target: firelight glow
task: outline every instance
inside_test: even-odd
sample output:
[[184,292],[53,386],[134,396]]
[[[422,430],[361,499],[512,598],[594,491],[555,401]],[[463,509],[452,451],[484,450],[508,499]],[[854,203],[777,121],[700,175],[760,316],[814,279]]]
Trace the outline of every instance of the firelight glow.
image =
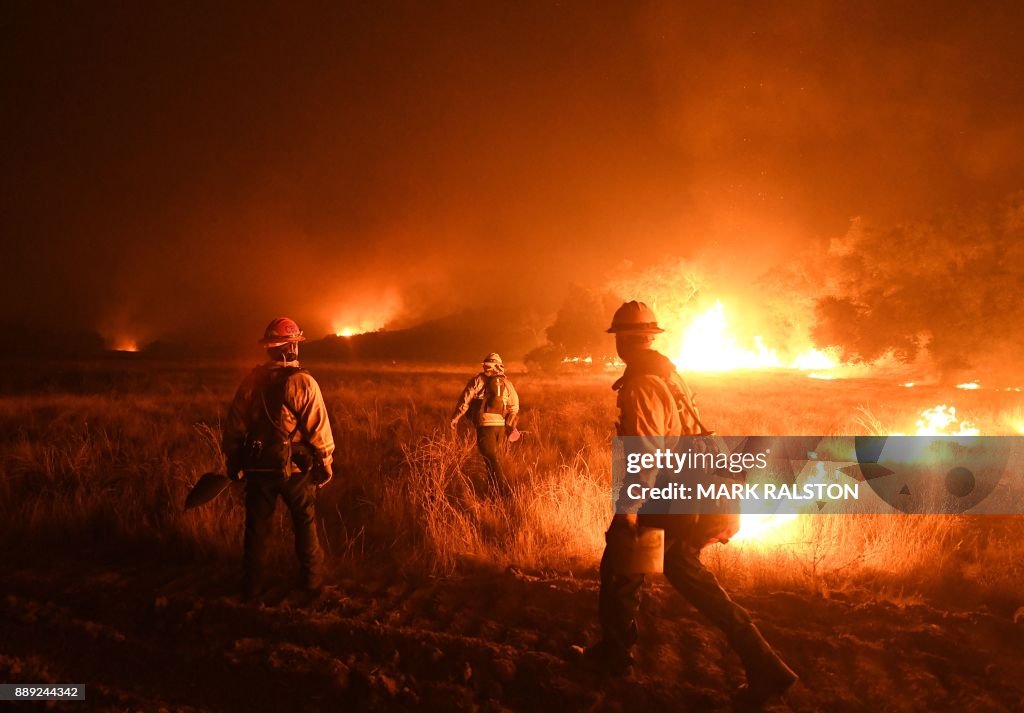
[[975,436],[980,435],[980,430],[972,423],[964,419],[958,419],[955,407],[943,404],[922,411],[916,424],[917,428],[915,435],[922,436]]
[[346,321],[339,321],[334,324],[333,329],[335,336],[342,338],[347,338],[367,333],[381,330],[384,326],[384,320],[362,319],[364,320]]
[[793,513],[784,514],[740,514],[740,529],[732,539],[739,542],[757,540],[763,543],[768,539],[768,534],[771,533],[771,541],[777,541],[784,532],[788,532],[788,528],[780,529],[782,526],[797,520],[798,515]]
[[744,346],[730,330],[724,306],[721,301],[716,301],[712,306],[695,317],[683,330],[676,344],[669,346],[666,352],[679,368],[690,371],[721,372],[742,369],[789,369],[813,372],[815,378],[832,378],[821,373],[839,366],[838,362],[826,352],[810,347],[788,360],[781,358],[777,349],[766,344],[762,336],[754,336],[751,344]]
[[123,352],[130,352],[134,353],[139,351],[138,343],[135,339],[127,337],[122,337],[115,342],[112,348],[114,351]]
[[326,323],[330,325],[331,332],[338,338],[349,338],[386,329],[393,324],[395,319],[401,312],[403,303],[397,291],[391,288],[373,289],[367,287],[358,296],[352,294],[340,299],[327,299],[324,304],[322,315]]
[[[794,513],[781,513],[777,514],[740,514],[740,529],[732,540],[747,543],[756,543],[761,546],[779,543],[794,535],[794,531],[798,524],[798,515]],[[807,478],[807,483],[826,483],[827,475],[824,463],[819,462],[814,465],[814,473]]]

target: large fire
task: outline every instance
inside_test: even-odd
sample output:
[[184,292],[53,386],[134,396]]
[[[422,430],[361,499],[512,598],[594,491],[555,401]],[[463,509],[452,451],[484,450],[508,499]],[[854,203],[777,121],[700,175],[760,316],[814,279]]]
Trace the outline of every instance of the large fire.
[[[733,539],[740,542],[757,540],[758,546],[780,543],[793,535],[793,528],[785,525],[794,525],[799,518],[796,514],[759,515],[754,514],[741,514],[739,531]],[[958,417],[955,406],[941,404],[923,410],[919,413],[913,434],[917,436],[944,436],[967,437],[980,435],[980,429],[971,421]],[[1007,419],[1008,425],[1017,432],[1024,433],[1024,416],[1017,412]],[[808,481],[812,482],[824,478],[823,464],[819,464],[818,473]],[[906,435],[898,432],[893,432],[888,435]]]
[[[690,273],[658,271],[635,279],[628,279],[615,287],[618,294],[640,295],[652,305],[665,332],[658,339],[656,347],[668,356],[681,370],[695,372],[722,372],[765,369],[799,371],[814,379],[829,380],[862,373],[871,367],[842,364],[835,351],[816,348],[811,341],[807,306],[796,299],[792,306],[796,327],[775,327],[774,332],[759,320],[771,320],[771,308],[753,304],[743,310],[721,300],[705,301],[696,312],[694,306],[701,294],[707,294],[702,281]],[[796,514],[759,515],[742,513],[736,540],[754,547],[785,542],[795,536],[800,519]],[[918,435],[974,436],[980,431],[972,422],[958,417],[954,407],[941,404],[920,411],[913,432]],[[979,390],[980,384],[975,381],[957,385],[962,390]],[[1024,417],[1011,424],[1012,429],[1024,429]],[[899,385],[909,389],[917,385],[912,381],[905,381]],[[819,471],[813,478],[824,478],[824,471]]]
[[331,327],[331,331],[336,337],[347,338],[382,330],[393,324],[396,317],[402,310],[402,300],[396,291],[388,289],[382,290],[368,289],[357,298],[347,298],[338,301],[326,300],[324,304],[325,308],[323,315]]
[[744,340],[733,334],[722,301],[716,301],[712,306],[699,314],[683,327],[670,315],[664,315],[667,332],[662,339],[662,347],[677,366],[688,371],[720,372],[742,369],[789,369],[812,372],[815,378],[829,378],[827,374],[821,374],[839,366],[838,361],[831,355],[810,345],[788,358],[781,356],[779,348],[771,345],[759,334]]
[[[718,300],[685,324],[679,315],[658,310],[659,317],[667,332],[661,337],[659,346],[679,368],[688,371],[711,372],[758,369],[787,369],[807,372],[812,379],[835,379],[835,371],[841,364],[833,355],[816,348],[806,338],[802,349],[783,357],[782,348],[768,343],[762,335],[755,334],[745,339],[732,331],[724,304]],[[741,514],[739,531],[733,539],[740,541],[757,541],[762,544],[789,536],[791,528],[783,526],[797,522],[797,514],[760,515],[756,514]]]
[[362,318],[364,319],[338,320],[334,322],[333,329],[335,336],[346,338],[380,330],[384,328],[386,320],[380,319]]

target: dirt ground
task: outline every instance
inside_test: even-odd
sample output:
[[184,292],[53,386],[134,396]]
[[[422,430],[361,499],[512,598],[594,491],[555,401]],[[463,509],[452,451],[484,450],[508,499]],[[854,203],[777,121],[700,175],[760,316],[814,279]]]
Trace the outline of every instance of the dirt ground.
[[[393,574],[334,581],[312,602],[289,590],[283,579],[260,604],[243,604],[235,595],[237,564],[229,561],[177,562],[89,550],[41,563],[20,552],[6,554],[5,594],[0,603],[0,679],[10,682],[73,682],[87,685],[87,704],[63,704],[49,709],[116,711],[602,710],[730,711],[729,691],[743,681],[739,661],[724,648],[724,640],[659,577],[648,587],[643,609],[640,667],[628,678],[606,681],[581,667],[576,646],[595,640],[597,587],[595,576],[534,576],[513,569],[465,574],[449,578],[400,579]],[[796,593],[737,591],[734,596],[747,607],[803,680],[774,711],[1024,711],[1024,623],[981,611],[941,611],[925,605],[901,605],[849,595],[827,599]],[[41,709],[48,704],[30,703],[24,709]]]

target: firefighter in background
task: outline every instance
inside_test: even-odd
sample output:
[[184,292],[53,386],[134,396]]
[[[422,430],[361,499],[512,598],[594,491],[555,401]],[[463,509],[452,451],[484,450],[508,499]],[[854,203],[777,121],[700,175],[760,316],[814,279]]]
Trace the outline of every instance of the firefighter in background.
[[312,593],[318,592],[323,580],[323,554],[318,539],[315,521],[315,494],[332,479],[332,457],[335,447],[327,411],[317,381],[298,364],[298,344],[305,339],[297,324],[285,316],[269,323],[260,344],[267,350],[268,362],[254,368],[241,384],[230,407],[223,438],[223,445],[228,477],[234,480],[244,479],[246,512],[244,536],[244,565],[243,594],[248,600],[258,596],[264,584],[266,550],[278,497],[284,500],[290,512],[294,534],[295,552],[300,566],[303,588]]
[[517,393],[505,374],[503,361],[498,353],[491,353],[483,361],[483,370],[469,381],[457,405],[450,423],[452,430],[456,429],[460,420],[468,413],[475,423],[478,449],[484,459],[492,482],[500,487],[506,487],[507,483],[502,464],[501,450],[508,433],[515,429],[519,413],[519,399]]
[[[665,530],[664,574],[668,580],[701,614],[722,630],[741,660],[747,673],[747,683],[737,694],[738,705],[757,707],[786,691],[798,679],[795,673],[779,658],[742,607],[733,601],[700,559],[701,549],[712,542],[726,542],[738,530],[738,515],[665,515],[645,514],[641,503],[627,498],[624,486],[610,528],[658,527]],[[618,435],[655,438],[706,434],[690,390],[670,360],[652,348],[654,336],[662,331],[652,310],[643,303],[634,301],[623,304],[614,315],[609,332],[615,335],[617,352],[626,365],[625,373],[614,385],[619,412]],[[607,548],[600,567],[599,615],[604,638],[586,650],[586,659],[606,673],[626,673],[633,663],[632,649],[638,639],[637,616],[645,575],[623,575],[612,572]]]

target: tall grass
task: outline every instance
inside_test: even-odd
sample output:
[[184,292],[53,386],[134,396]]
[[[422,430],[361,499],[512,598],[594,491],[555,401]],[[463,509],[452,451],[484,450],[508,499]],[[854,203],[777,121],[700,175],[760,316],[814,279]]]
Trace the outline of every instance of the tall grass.
[[[594,572],[611,512],[610,440],[615,413],[609,377],[546,378],[513,375],[523,400],[525,439],[507,449],[508,488],[490,482],[469,432],[447,429],[448,414],[469,373],[353,369],[312,365],[330,409],[337,444],[335,481],[319,493],[318,509],[323,541],[334,566],[365,567],[378,563],[409,570],[443,573],[471,566]],[[181,510],[185,494],[201,473],[222,468],[218,447],[221,415],[245,369],[234,365],[195,367],[134,364],[123,367],[68,368],[55,376],[39,366],[23,386],[11,385],[0,399],[0,528],[7,546],[137,545],[190,556],[236,557],[240,551],[243,511],[240,487],[193,513]],[[901,597],[946,595],[1019,607],[1023,552],[1014,518],[944,516],[808,515],[755,541],[708,548],[705,558],[723,579],[736,586],[809,588],[828,595],[859,588]],[[707,423],[723,434],[824,435],[907,429],[921,408],[955,400],[960,415],[975,420],[984,433],[1002,433],[1019,420],[1021,394],[910,390],[874,381],[822,382],[793,377],[739,376],[693,379]],[[278,537],[278,557],[289,558],[289,537]],[[279,528],[289,530],[281,510]]]

